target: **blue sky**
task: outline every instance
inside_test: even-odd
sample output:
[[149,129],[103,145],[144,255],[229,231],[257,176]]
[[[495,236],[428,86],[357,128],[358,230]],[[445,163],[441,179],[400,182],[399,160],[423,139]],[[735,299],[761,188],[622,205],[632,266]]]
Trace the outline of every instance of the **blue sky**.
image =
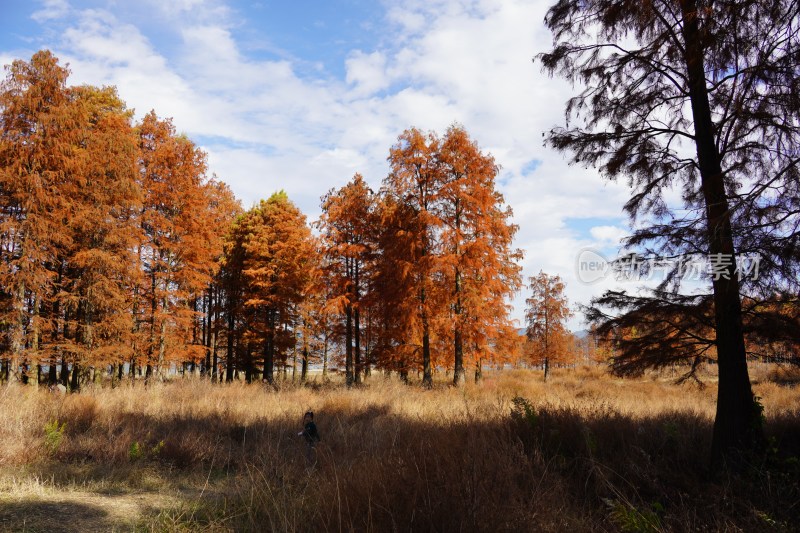
[[[161,117],[172,117],[178,131],[184,132],[209,153],[209,169],[229,184],[246,207],[282,187],[313,221],[319,213],[319,197],[360,172],[375,189],[386,174],[388,148],[409,125],[443,132],[453,121],[463,124],[485,151],[491,152],[502,167],[498,182],[520,228],[516,244],[526,252],[523,265],[526,278],[541,270],[564,277],[570,301],[584,303],[612,283],[582,284],[574,274],[579,250],[593,246],[612,256],[627,227],[621,210],[627,191],[624,185],[604,182],[594,170],[567,166],[562,155],[542,146],[542,133],[563,122],[563,105],[574,89],[564,81],[546,77],[530,59],[550,46],[551,38],[542,21],[550,0],[409,0],[405,2],[297,0],[228,1],[224,0],[48,0],[35,2],[3,0],[0,27],[0,63],[29,58],[37,49],[48,48],[72,68],[72,84],[114,85],[139,117],[153,108]],[[516,299],[514,317],[522,318],[525,292]],[[580,327],[580,316],[570,325]]]

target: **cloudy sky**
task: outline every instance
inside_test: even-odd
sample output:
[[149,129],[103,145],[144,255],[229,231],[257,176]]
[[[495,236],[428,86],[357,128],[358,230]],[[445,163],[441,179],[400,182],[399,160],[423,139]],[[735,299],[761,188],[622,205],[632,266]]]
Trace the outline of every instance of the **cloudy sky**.
[[[551,37],[542,22],[550,0],[410,0],[403,2],[363,0],[239,0],[46,0],[38,2],[3,0],[0,27],[0,63],[29,58],[37,49],[48,48],[72,69],[71,84],[114,85],[139,117],[154,108],[161,117],[172,117],[176,126],[209,153],[209,169],[230,185],[245,207],[281,188],[314,220],[319,212],[319,197],[331,188],[341,186],[359,171],[376,190],[387,171],[387,151],[402,131],[410,126],[441,132],[457,121],[502,165],[498,183],[520,226],[516,245],[525,250],[524,271],[526,278],[540,270],[563,276],[571,303],[584,303],[610,285],[608,279],[588,286],[577,279],[576,260],[581,250],[590,246],[613,256],[619,239],[629,231],[620,210],[628,191],[623,185],[604,182],[592,169],[568,166],[562,155],[542,146],[542,133],[563,122],[563,104],[575,89],[562,80],[548,78],[531,59],[551,45]],[[523,317],[524,291],[515,301],[515,318]],[[574,329],[582,326],[580,314],[570,323]]]

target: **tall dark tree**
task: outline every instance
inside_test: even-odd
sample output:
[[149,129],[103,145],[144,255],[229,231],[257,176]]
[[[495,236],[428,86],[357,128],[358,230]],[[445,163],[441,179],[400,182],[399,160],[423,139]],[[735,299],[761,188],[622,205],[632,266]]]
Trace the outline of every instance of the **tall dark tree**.
[[[554,34],[554,49],[539,56],[546,70],[582,84],[585,88],[567,104],[568,127],[551,130],[547,142],[557,149],[573,153],[573,161],[597,167],[609,179],[625,177],[634,192],[624,208],[641,226],[627,242],[654,255],[706,254],[721,261],[711,279],[714,339],[718,353],[719,387],[711,456],[717,465],[759,448],[763,439],[759,412],[749,380],[743,331],[741,291],[797,291],[800,211],[798,207],[798,159],[800,135],[800,39],[797,1],[626,0],[560,1],[550,9],[544,21]],[[742,254],[762,253],[761,278],[741,284],[735,267]],[[676,266],[667,277],[658,298],[679,292],[682,272]],[[664,192],[679,189],[684,205],[670,205]],[[652,299],[629,299],[628,312]]]

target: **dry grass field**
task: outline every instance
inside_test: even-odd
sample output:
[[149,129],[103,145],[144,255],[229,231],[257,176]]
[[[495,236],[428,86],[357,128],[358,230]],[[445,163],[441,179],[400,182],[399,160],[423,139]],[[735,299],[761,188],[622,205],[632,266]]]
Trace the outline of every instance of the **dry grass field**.
[[[677,385],[669,374],[627,381],[610,377],[595,368],[560,369],[544,384],[540,372],[518,370],[488,374],[484,381],[459,390],[440,384],[430,392],[375,374],[359,389],[348,390],[336,384],[281,385],[278,390],[240,384],[220,386],[189,379],[165,384],[98,388],[62,397],[31,387],[0,387],[0,531],[708,531],[787,531],[795,529],[800,511],[800,388],[791,372],[754,367],[755,389],[764,406],[770,446],[766,454],[743,472],[712,478],[707,467],[715,396],[712,375],[704,388],[692,383]],[[309,465],[299,436],[302,413],[313,408],[321,437],[316,464]]]

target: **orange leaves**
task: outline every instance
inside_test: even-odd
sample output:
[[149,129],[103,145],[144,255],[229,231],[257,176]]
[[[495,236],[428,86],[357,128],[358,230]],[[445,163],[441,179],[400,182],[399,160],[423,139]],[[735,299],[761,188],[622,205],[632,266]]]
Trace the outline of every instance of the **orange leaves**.
[[[423,369],[431,363],[456,367],[456,382],[463,379],[464,358],[494,362],[507,361],[512,350],[502,353],[500,338],[510,326],[505,298],[517,290],[520,285],[518,260],[522,252],[511,248],[516,227],[509,223],[511,213],[494,187],[498,168],[491,156],[483,153],[461,126],[451,126],[443,138],[414,129],[404,132],[390,151],[391,171],[382,187],[380,247],[377,272],[383,294],[377,299],[398,312],[393,317],[395,326],[385,329],[392,338],[382,344],[400,346],[414,345],[420,348]],[[425,353],[431,345],[435,353]]]
[[564,284],[558,275],[552,276],[540,271],[538,275],[530,278],[530,295],[526,300],[526,334],[528,341],[528,354],[534,364],[545,364],[545,371],[550,363],[566,363],[573,348],[573,337],[566,326],[566,320],[572,316],[564,290]]
[[184,137],[176,135],[173,126],[150,112],[136,130],[131,123],[133,114],[112,88],[67,87],[67,72],[49,52],[37,52],[29,62],[15,61],[0,89],[0,239],[4,244],[0,251],[0,283],[17,301],[2,311],[13,320],[10,332],[16,356],[31,354],[50,363],[100,365],[130,357],[150,356],[150,362],[162,362],[168,348],[176,355],[196,352],[187,333],[198,316],[190,304],[210,283],[221,248],[221,234],[238,206],[227,188],[205,178],[205,154]]
[[228,295],[228,304],[234,325],[230,343],[235,337],[239,339],[239,364],[245,368],[248,381],[255,377],[253,343],[257,344],[264,361],[262,371],[266,380],[272,381],[273,364],[285,362],[287,351],[294,343],[294,330],[298,327],[299,315],[298,308],[308,296],[307,292],[315,277],[315,272],[318,267],[317,246],[303,215],[283,191],[273,195],[238,218],[226,240],[222,274],[223,285]]

